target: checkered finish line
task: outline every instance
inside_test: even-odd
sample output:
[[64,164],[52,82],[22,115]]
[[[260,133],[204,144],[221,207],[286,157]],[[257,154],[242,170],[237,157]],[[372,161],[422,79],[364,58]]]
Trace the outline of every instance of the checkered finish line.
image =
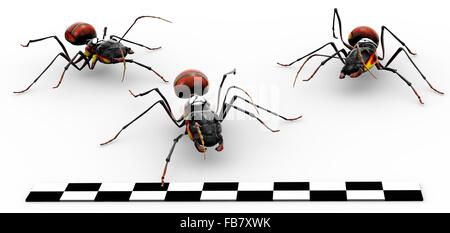
[[198,183],[166,183],[162,188],[160,183],[68,183],[35,185],[25,201],[30,202],[86,201],[107,202],[150,201],[423,201],[420,185],[415,183],[367,182],[283,182],[257,183],[232,182],[202,182]]

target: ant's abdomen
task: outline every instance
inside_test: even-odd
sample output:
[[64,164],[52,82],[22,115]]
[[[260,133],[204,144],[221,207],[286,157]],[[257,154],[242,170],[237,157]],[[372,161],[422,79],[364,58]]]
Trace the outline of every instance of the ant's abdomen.
[[70,43],[74,45],[83,45],[87,44],[89,40],[96,38],[97,36],[95,28],[91,25],[86,23],[81,22],[77,22],[68,27],[65,32],[65,39]]
[[361,26],[352,30],[350,34],[349,33],[348,41],[351,46],[355,46],[357,42],[363,38],[367,38],[371,40],[377,44],[378,46],[379,41],[379,37],[377,32],[373,29],[367,26]]
[[222,130],[221,125],[216,114],[211,111],[205,111],[201,112],[195,112],[191,115],[191,119],[187,125],[187,128],[189,135],[193,141],[201,145],[203,144],[207,147],[211,147],[217,144],[222,142],[222,138],[221,134]]

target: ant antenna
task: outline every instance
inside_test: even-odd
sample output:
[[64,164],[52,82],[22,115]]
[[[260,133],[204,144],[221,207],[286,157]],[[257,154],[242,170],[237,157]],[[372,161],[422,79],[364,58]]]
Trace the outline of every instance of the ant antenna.
[[200,126],[196,121],[195,123],[195,127],[198,133],[199,133],[199,138],[200,136],[201,143],[204,148],[203,154],[203,158],[205,161],[206,157],[206,149],[204,139],[202,132],[200,128]]
[[172,22],[163,18],[155,16],[139,16],[139,17],[135,19],[135,20],[132,24],[123,35],[120,39],[119,42],[123,39],[137,22],[139,19],[146,18],[151,18],[158,19],[169,23],[173,23]]
[[105,39],[107,32],[107,27],[104,27],[103,36],[103,41]]
[[121,80],[123,83],[125,76],[126,70],[127,66],[126,68],[126,62],[124,53],[122,49],[123,48],[120,48],[121,56],[122,56],[123,66],[124,66],[123,69],[122,80]]

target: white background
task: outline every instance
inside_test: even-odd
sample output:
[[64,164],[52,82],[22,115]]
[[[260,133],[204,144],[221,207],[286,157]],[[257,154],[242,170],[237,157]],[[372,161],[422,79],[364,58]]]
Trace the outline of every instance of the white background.
[[[0,91],[1,106],[0,125],[0,211],[59,211],[97,212],[102,211],[166,212],[176,211],[249,212],[351,212],[450,211],[449,162],[450,100],[448,95],[441,96],[432,92],[403,54],[392,65],[413,83],[426,104],[421,106],[409,87],[393,74],[374,70],[376,81],[367,74],[357,79],[338,80],[341,63],[333,61],[326,65],[310,83],[299,81],[294,89],[291,83],[300,64],[290,68],[277,67],[276,61],[289,62],[332,40],[331,28],[333,8],[338,6],[343,22],[345,36],[356,26],[369,25],[378,30],[385,24],[419,54],[414,59],[434,85],[444,91],[450,91],[447,39],[450,38],[448,8],[443,1],[340,1],[166,1],[40,1],[16,1],[4,2],[0,13],[2,54],[0,61],[2,69]],[[158,87],[165,93],[178,117],[185,102],[173,95],[172,84],[163,84],[157,77],[138,66],[129,63],[125,82],[121,82],[122,65],[98,65],[94,71],[69,69],[59,90],[51,88],[58,80],[65,63],[60,59],[27,94],[17,95],[11,92],[26,87],[61,49],[57,44],[50,40],[22,48],[19,44],[31,39],[57,34],[62,40],[65,29],[74,22],[84,21],[96,26],[99,36],[104,26],[108,26],[110,33],[121,35],[138,15],[156,15],[172,20],[174,24],[148,19],[141,20],[128,35],[128,39],[152,46],[163,46],[162,50],[151,52],[132,45],[136,53],[129,57],[150,65],[171,81],[185,68],[198,68],[208,75],[211,83],[208,99],[215,104],[217,90],[222,74],[236,67],[239,73],[226,82],[248,89],[256,102],[289,116],[304,114],[304,119],[294,123],[286,123],[262,114],[272,127],[282,130],[275,135],[261,127],[257,121],[246,118],[239,120],[231,118],[223,123],[225,150],[220,153],[210,150],[205,161],[186,137],[177,145],[167,178],[170,182],[233,181],[315,181],[376,180],[421,182],[425,199],[424,203],[304,203],[66,203],[24,203],[25,198],[33,184],[47,182],[143,182],[158,181],[173,138],[183,131],[171,123],[161,108],[157,108],[125,131],[117,141],[103,148],[98,144],[112,137],[121,127],[158,99],[153,95],[137,99],[132,98],[126,90],[139,92]],[[317,58],[302,71],[301,78],[307,78],[321,60]],[[399,45],[392,37],[386,36],[388,57]],[[70,54],[84,49],[67,44]]]

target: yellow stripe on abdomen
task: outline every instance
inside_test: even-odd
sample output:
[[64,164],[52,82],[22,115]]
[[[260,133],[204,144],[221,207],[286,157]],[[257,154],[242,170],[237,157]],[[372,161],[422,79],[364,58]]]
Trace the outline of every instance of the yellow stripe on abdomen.
[[364,70],[366,71],[370,69],[375,65],[376,61],[376,53],[373,53],[369,58],[365,65]]

